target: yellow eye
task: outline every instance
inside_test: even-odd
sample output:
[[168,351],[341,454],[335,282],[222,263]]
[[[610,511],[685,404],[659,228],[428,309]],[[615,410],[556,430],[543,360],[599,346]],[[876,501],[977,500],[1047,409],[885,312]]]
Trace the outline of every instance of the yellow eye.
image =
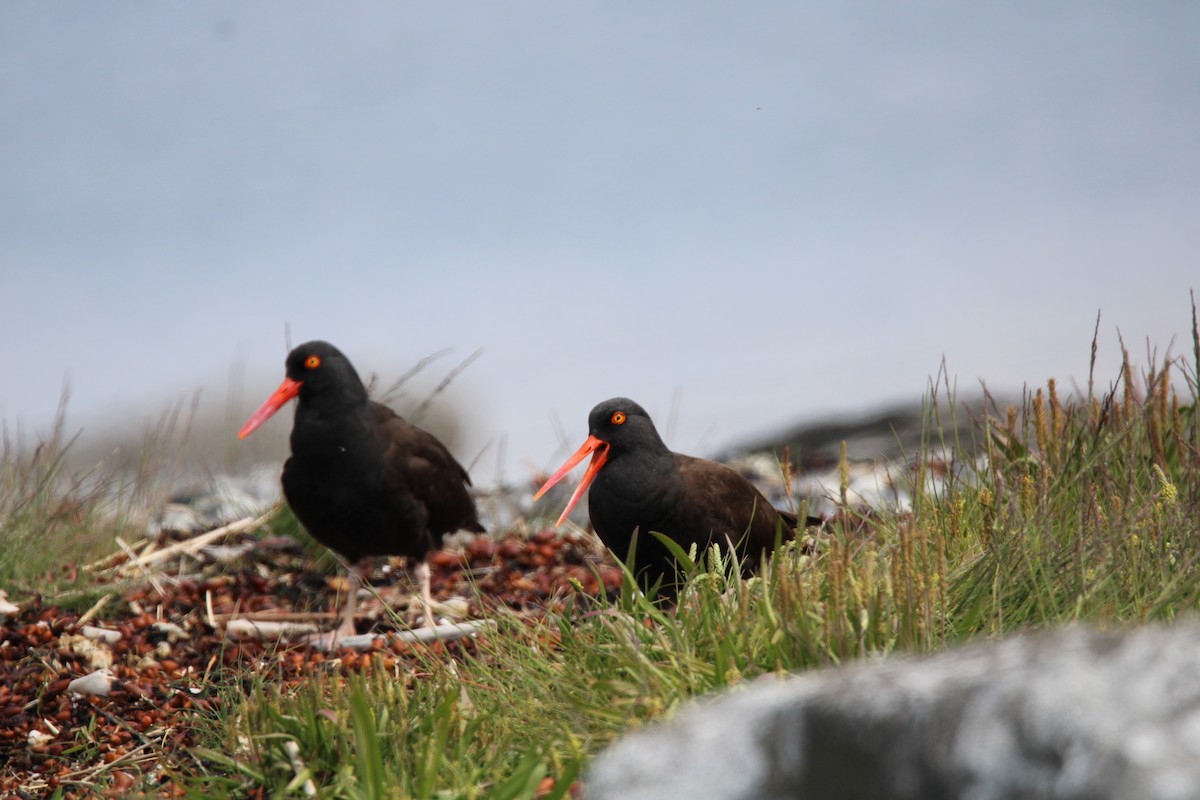
[[626,419],[626,414],[621,411],[615,411],[611,417],[611,423],[616,425],[620,425],[624,423]]
[[304,361],[306,369],[315,369],[320,366],[321,360],[319,356],[315,355],[311,355]]

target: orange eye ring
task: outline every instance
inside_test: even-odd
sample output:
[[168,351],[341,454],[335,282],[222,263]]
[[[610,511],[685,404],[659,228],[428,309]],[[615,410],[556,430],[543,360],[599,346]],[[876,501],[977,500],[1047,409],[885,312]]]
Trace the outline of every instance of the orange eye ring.
[[315,369],[320,366],[321,360],[319,356],[315,355],[311,355],[305,360],[304,364],[307,369]]
[[626,414],[622,411],[617,411],[612,414],[611,419],[611,423],[615,425],[619,425],[623,424],[626,420]]

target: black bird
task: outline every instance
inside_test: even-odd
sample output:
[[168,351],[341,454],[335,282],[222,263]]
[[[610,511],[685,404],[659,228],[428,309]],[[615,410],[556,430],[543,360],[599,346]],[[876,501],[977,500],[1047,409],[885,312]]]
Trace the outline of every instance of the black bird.
[[[749,481],[729,467],[711,461],[672,452],[664,444],[646,410],[630,399],[618,397],[597,404],[589,415],[589,438],[535,494],[535,501],[591,453],[592,459],[581,481],[556,525],[561,525],[590,484],[589,505],[590,521],[601,541],[619,557],[626,558],[636,530],[637,543],[633,558],[642,587],[650,587],[661,578],[664,592],[672,592],[677,565],[669,549],[650,532],[659,532],[679,544],[685,552],[694,544],[700,554],[713,542],[726,551],[730,543],[735,545],[746,575],[757,567],[764,552],[773,550],[777,542],[793,539],[799,520],[795,514],[775,509]],[[807,524],[820,524],[821,520],[808,517]]]
[[431,601],[427,553],[440,548],[444,535],[461,529],[484,532],[468,489],[469,475],[435,436],[407,422],[387,407],[369,399],[363,382],[346,356],[327,341],[311,341],[294,348],[286,358],[286,377],[280,387],[245,424],[237,436],[243,439],[294,397],[299,397],[290,441],[292,454],[283,467],[282,484],[285,496],[299,521],[315,539],[343,556],[349,564],[350,593],[338,628],[324,644],[354,633],[357,591],[362,580],[361,562],[370,556],[401,555],[415,560],[422,600],[428,613]]

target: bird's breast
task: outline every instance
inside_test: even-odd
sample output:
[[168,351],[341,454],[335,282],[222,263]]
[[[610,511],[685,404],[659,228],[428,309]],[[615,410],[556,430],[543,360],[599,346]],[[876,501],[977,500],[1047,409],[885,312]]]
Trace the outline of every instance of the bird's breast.
[[622,535],[634,527],[663,526],[677,502],[676,477],[671,470],[655,464],[632,464],[617,463],[607,465],[600,470],[589,493],[589,505],[591,520],[598,531],[603,528],[618,529]]
[[589,502],[593,504],[611,501],[631,505],[635,505],[661,493],[666,484],[662,472],[652,466],[639,466],[631,469],[622,463],[612,463],[602,468],[595,478],[589,494]]

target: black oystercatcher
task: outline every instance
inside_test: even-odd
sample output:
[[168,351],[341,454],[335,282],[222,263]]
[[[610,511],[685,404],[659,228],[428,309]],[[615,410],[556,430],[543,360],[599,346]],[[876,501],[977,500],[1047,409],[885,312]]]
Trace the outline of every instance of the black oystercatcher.
[[245,424],[237,436],[244,439],[292,398],[299,397],[290,441],[292,454],[281,472],[284,493],[297,518],[315,539],[342,555],[349,564],[350,593],[338,628],[325,644],[354,633],[354,615],[362,574],[360,562],[370,556],[401,555],[415,559],[422,600],[428,613],[431,601],[427,553],[440,548],[444,535],[461,529],[484,532],[468,489],[469,475],[436,437],[404,420],[387,407],[369,399],[361,379],[345,355],[326,341],[312,341],[296,347],[286,358],[286,377],[280,387]]
[[[560,526],[590,484],[589,509],[592,525],[603,543],[619,557],[626,558],[636,529],[638,539],[633,561],[644,588],[662,578],[664,591],[671,592],[677,566],[669,549],[650,532],[658,532],[677,542],[685,552],[695,543],[700,554],[713,542],[724,548],[732,542],[741,556],[744,574],[756,568],[764,551],[773,550],[777,541],[793,539],[798,521],[796,514],[775,509],[751,483],[733,469],[711,461],[671,452],[664,444],[646,410],[628,398],[613,398],[596,405],[589,415],[589,438],[537,492],[535,501],[589,454],[593,455],[582,480],[556,524]],[[819,524],[821,520],[809,518],[807,524]]]

